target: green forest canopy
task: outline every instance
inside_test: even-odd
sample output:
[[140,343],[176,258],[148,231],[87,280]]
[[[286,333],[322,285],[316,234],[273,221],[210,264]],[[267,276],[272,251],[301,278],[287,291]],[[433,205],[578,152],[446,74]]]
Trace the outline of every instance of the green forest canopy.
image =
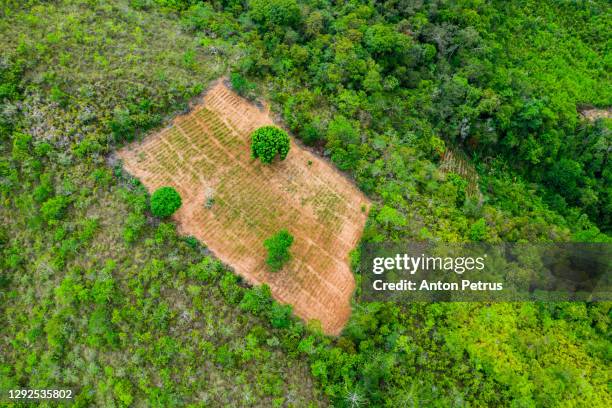
[[[241,76],[244,90],[268,98],[293,133],[347,171],[375,202],[363,239],[370,242],[416,239],[507,241],[609,241],[611,206],[610,121],[585,122],[576,111],[585,105],[610,107],[610,3],[603,1],[434,1],[414,2],[243,1],[107,0],[96,2],[8,2],[1,12],[0,114],[0,252],[0,310],[6,324],[1,333],[0,388],[52,385],[79,388],[78,405],[139,402],[156,406],[185,405],[203,392],[211,406],[239,402],[281,407],[289,394],[297,404],[396,406],[411,404],[510,406],[612,405],[609,388],[610,303],[426,304],[357,303],[343,335],[333,340],[291,318],[290,308],[273,302],[266,287],[249,288],[204,253],[196,241],[177,237],[173,225],[148,223],[147,195],[138,183],[106,165],[106,157],[119,146],[136,139],[181,110],[213,79],[230,72]],[[462,183],[437,171],[441,154],[448,147],[465,150],[479,172],[483,202],[466,197]],[[222,393],[210,385],[218,380],[224,385]]]

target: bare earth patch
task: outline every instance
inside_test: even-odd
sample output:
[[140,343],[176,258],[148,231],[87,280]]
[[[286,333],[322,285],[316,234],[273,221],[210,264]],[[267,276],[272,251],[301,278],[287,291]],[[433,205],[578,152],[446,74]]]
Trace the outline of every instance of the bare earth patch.
[[607,119],[612,118],[612,108],[602,108],[604,109],[596,108],[588,108],[586,109],[582,109],[580,112],[582,116],[589,120],[594,121],[602,118]]
[[[350,299],[356,283],[349,267],[349,253],[356,245],[364,227],[370,202],[358,189],[330,164],[292,141],[290,151],[285,161],[264,165],[250,158],[250,135],[257,127],[274,124],[267,108],[260,109],[239,96],[219,81],[206,94],[203,102],[186,115],[175,118],[171,126],[121,150],[118,154],[128,172],[141,180],[150,192],[162,186],[172,186],[181,194],[183,205],[172,218],[177,222],[180,233],[193,236],[205,243],[216,255],[252,284],[268,284],[274,297],[281,302],[291,304],[296,314],[307,321],[315,319],[320,321],[323,331],[329,334],[339,334],[350,316]],[[269,272],[265,263],[264,240],[284,227],[296,238],[290,250],[294,258],[278,273]]]

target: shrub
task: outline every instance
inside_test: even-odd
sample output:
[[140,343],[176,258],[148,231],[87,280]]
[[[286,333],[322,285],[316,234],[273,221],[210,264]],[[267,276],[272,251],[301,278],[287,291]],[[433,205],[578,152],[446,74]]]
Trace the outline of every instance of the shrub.
[[270,322],[273,327],[278,329],[283,328],[288,328],[291,324],[291,319],[292,307],[289,305],[283,305],[275,302],[272,306],[269,315]]
[[264,163],[270,164],[276,156],[278,154],[281,160],[285,159],[289,151],[290,145],[289,137],[285,131],[273,126],[264,126],[254,131],[251,137],[251,150],[253,158],[259,158]]
[[244,97],[251,97],[253,92],[255,88],[255,84],[247,80],[245,77],[238,73],[232,73],[230,76],[230,80],[232,88],[240,95]]
[[268,252],[268,256],[266,262],[272,271],[279,271],[291,258],[291,254],[289,253],[289,249],[293,242],[294,238],[287,230],[283,229],[276,234],[264,241],[264,245]]
[[197,249],[199,245],[199,241],[195,237],[191,236],[188,236],[184,238],[184,242],[191,248],[193,249]]
[[115,397],[121,402],[121,406],[125,406],[126,407],[131,405],[133,401],[133,386],[127,379],[123,379],[116,382],[113,389]]
[[136,242],[137,238],[139,237],[141,232],[146,224],[146,219],[143,213],[136,212],[132,212],[127,216],[126,221],[123,232],[123,236],[126,244],[130,244]]
[[258,315],[264,311],[270,308],[272,301],[271,292],[269,287],[265,284],[263,285],[254,287],[250,290],[246,290],[244,295],[239,305],[242,310],[248,311],[254,314]]
[[212,25],[216,16],[213,8],[210,4],[204,3],[197,3],[184,13],[182,15],[181,23],[185,30],[189,32],[197,32],[197,31],[209,29]]
[[454,173],[449,173],[447,177],[448,182],[449,182],[457,188],[456,199],[456,204],[458,207],[462,207],[467,197],[467,193],[468,181],[459,175]]
[[485,240],[487,235],[487,227],[486,222],[484,218],[481,218],[472,224],[468,233],[469,239],[476,242]]
[[171,216],[182,204],[181,198],[178,192],[172,187],[161,187],[154,192],[151,198],[151,210],[154,216],[161,218],[165,218]]
[[19,161],[23,161],[29,157],[30,153],[29,151],[32,139],[31,135],[16,132],[13,135],[13,146],[12,155],[14,160]]
[[41,214],[44,220],[50,223],[55,223],[64,216],[67,207],[69,203],[69,201],[66,197],[62,196],[56,196],[58,197],[51,198],[44,202],[41,207]]
[[51,174],[47,173],[43,173],[40,177],[40,185],[33,189],[33,197],[35,201],[40,203],[44,202],[52,196],[53,192],[53,183]]

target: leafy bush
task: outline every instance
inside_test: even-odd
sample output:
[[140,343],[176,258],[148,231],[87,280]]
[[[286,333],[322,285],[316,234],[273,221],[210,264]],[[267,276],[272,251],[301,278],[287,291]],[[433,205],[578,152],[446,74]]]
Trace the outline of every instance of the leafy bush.
[[481,241],[485,240],[486,236],[487,228],[485,218],[481,218],[475,222],[470,228],[468,235],[471,241]]
[[29,151],[32,139],[31,135],[15,132],[13,136],[13,145],[12,156],[14,160],[19,161],[23,161],[29,157],[30,153]]
[[272,302],[272,297],[270,289],[266,284],[262,284],[264,285],[254,287],[250,290],[246,291],[239,305],[242,310],[248,311],[254,314],[258,315],[265,311],[269,309]]
[[113,134],[114,138],[116,142],[133,141],[138,132],[145,131],[161,123],[161,117],[152,111],[153,107],[150,100],[146,99],[142,99],[126,108],[116,107],[113,112],[113,117],[109,120],[108,125]]
[[233,89],[240,95],[248,98],[252,98],[252,93],[255,88],[255,84],[247,80],[244,76],[239,73],[231,73],[230,78],[230,82]]
[[154,216],[161,218],[165,218],[171,216],[182,204],[181,197],[175,189],[171,187],[161,187],[154,192],[151,198],[151,210]]
[[287,230],[283,229],[276,234],[264,241],[264,245],[268,252],[268,256],[266,262],[272,271],[279,271],[291,258],[291,254],[289,253],[289,249],[293,242],[294,238]]
[[198,3],[191,7],[182,16],[181,22],[183,27],[190,32],[195,32],[200,30],[204,30],[211,26],[211,24],[215,17],[215,12],[210,4],[204,3]]
[[63,196],[56,196],[58,197],[51,198],[43,203],[41,207],[41,214],[44,220],[50,223],[55,223],[64,216],[67,207],[69,203],[68,198]]
[[269,313],[269,317],[271,325],[275,328],[288,328],[291,324],[291,317],[292,309],[291,305],[284,305],[277,303],[273,303],[271,309]]
[[467,197],[466,190],[468,186],[468,182],[464,178],[457,174],[453,173],[449,173],[447,178],[450,183],[457,188],[456,197],[456,203],[457,207],[462,206],[465,201]]
[[278,154],[281,160],[285,159],[289,151],[290,145],[289,137],[285,131],[273,126],[264,126],[254,131],[251,137],[251,150],[253,158],[259,158],[264,163],[270,164],[276,156]]

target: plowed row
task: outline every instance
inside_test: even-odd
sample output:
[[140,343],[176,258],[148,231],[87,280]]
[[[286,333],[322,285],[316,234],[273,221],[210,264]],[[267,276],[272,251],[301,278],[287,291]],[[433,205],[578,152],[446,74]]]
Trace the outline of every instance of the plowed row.
[[473,165],[462,155],[449,149],[448,148],[445,152],[441,162],[440,170],[445,173],[454,173],[460,175],[468,181],[468,185],[466,191],[467,195],[482,201],[482,195],[480,191],[478,183],[479,181],[479,176]]
[[[296,314],[306,320],[319,320],[325,333],[338,334],[350,316],[350,300],[355,284],[348,262],[348,254],[356,245],[366,220],[369,201],[342,175],[325,161],[291,141],[291,149],[285,161],[264,165],[251,159],[249,147],[250,133],[256,128],[273,123],[267,110],[257,108],[228,89],[221,81],[206,93],[203,103],[189,114],[177,117],[170,127],[146,138],[144,142],[130,145],[118,152],[126,170],[140,179],[151,192],[162,186],[173,186],[181,195],[184,204],[173,217],[183,234],[194,236],[206,244],[221,260],[230,265],[249,282],[255,284],[268,283],[275,299],[292,305]],[[294,257],[287,266],[277,273],[270,273],[265,264],[263,240],[285,227],[295,238],[291,251]],[[212,207],[206,209],[205,204],[208,196],[215,198]]]

